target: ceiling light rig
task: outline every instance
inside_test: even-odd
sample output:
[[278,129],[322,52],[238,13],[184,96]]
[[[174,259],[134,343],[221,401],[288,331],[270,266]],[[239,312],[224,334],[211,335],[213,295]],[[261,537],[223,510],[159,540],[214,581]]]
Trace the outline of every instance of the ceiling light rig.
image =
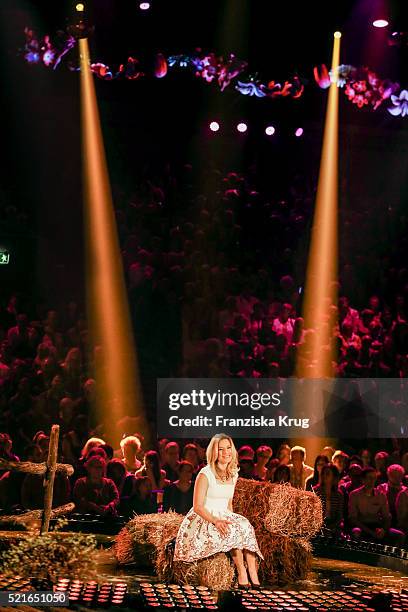
[[79,40],[83,38],[88,38],[93,32],[94,28],[89,25],[88,20],[86,14],[86,8],[84,3],[79,2],[75,4],[75,11],[74,16],[72,21],[67,28],[67,31],[74,39]]

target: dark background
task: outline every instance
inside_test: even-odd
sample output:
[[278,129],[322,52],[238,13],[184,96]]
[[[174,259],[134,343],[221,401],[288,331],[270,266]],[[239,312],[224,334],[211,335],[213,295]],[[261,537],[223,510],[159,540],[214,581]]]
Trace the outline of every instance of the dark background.
[[[140,11],[139,2],[127,0],[96,0],[86,3],[89,21],[96,27],[91,42],[92,59],[115,67],[130,55],[140,58],[148,76],[140,81],[103,82],[95,79],[109,167],[115,199],[129,195],[147,164],[160,168],[167,160],[202,164],[213,161],[227,170],[241,169],[256,161],[259,171],[278,192],[297,172],[317,180],[327,92],[320,90],[313,81],[312,66],[323,62],[330,66],[333,30],[342,30],[342,63],[367,64],[381,74],[408,86],[407,50],[387,46],[387,31],[371,28],[371,21],[381,9],[374,0],[329,2],[215,1],[198,3],[185,1],[153,0],[151,11]],[[55,72],[40,65],[27,65],[17,51],[24,46],[24,26],[52,35],[74,19],[74,2],[3,0],[1,5],[0,58],[2,71],[1,104],[2,130],[1,201],[24,210],[30,219],[29,231],[21,235],[0,229],[0,243],[12,251],[12,265],[0,269],[0,284],[10,289],[21,283],[46,300],[57,294],[62,298],[82,295],[83,277],[80,122],[79,117],[79,74],[68,70],[67,62],[77,60],[75,48]],[[340,158],[342,206],[358,207],[364,197],[383,197],[384,205],[405,206],[408,119],[394,118],[382,106],[375,112],[357,109],[340,93]],[[295,73],[309,82],[302,99],[269,100],[243,97],[231,87],[221,94],[215,85],[194,78],[190,72],[171,71],[165,79],[155,79],[151,74],[155,53],[193,52],[196,47],[222,54],[231,51],[249,62],[249,69],[265,79],[281,81]],[[391,30],[408,30],[406,2],[387,2]],[[214,118],[222,123],[222,133],[210,136],[206,125]],[[248,134],[238,135],[234,128],[238,120],[246,120],[250,128]],[[271,122],[278,130],[272,140],[264,136],[264,127]],[[303,138],[295,139],[294,130],[301,125],[306,130]]]

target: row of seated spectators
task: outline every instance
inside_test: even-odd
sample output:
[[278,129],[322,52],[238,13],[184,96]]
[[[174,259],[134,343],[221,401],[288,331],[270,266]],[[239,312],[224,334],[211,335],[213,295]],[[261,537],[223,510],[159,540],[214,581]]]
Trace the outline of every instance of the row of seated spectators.
[[[300,316],[307,256],[308,228],[313,214],[313,193],[306,179],[294,176],[283,197],[275,192],[269,176],[259,177],[250,167],[245,174],[223,173],[211,167],[196,180],[202,169],[188,166],[178,169],[167,166],[161,173],[154,169],[154,179],[144,177],[133,194],[115,194],[117,220],[144,390],[150,385],[154,392],[157,377],[180,375],[191,377],[286,377],[294,374],[296,361],[307,359],[315,335]],[[99,422],[93,408],[96,396],[103,396],[102,384],[92,378],[102,354],[90,344],[87,323],[80,303],[57,295],[53,305],[20,294],[0,295],[0,430],[7,428],[20,455],[38,430],[47,430],[52,423],[59,423],[63,432],[76,431],[71,444],[82,447],[91,430],[104,438],[109,424]],[[408,377],[408,270],[403,266],[407,256],[406,220],[397,206],[384,207],[368,200],[349,210],[341,208],[340,303],[331,307],[332,343],[339,355],[332,372],[340,377]],[[155,413],[154,399],[147,397],[148,417]],[[138,426],[123,429],[127,432],[137,430]]]
[[[237,377],[288,376],[293,374],[297,357],[307,357],[313,338],[313,330],[305,329],[301,311],[308,243],[308,232],[313,210],[313,191],[301,177],[294,177],[285,198],[277,198],[268,176],[254,177],[250,169],[244,174],[207,171],[200,194],[194,187],[194,169],[184,168],[185,172],[170,179],[168,171],[146,190],[144,186],[128,200],[123,198],[119,213],[125,267],[132,306],[140,326],[138,344],[144,356],[159,368],[158,360],[171,353],[173,357],[169,375]],[[341,257],[339,263],[339,305],[332,305],[333,345],[339,356],[332,370],[339,376],[404,377],[407,371],[408,337],[408,272],[404,265],[407,253],[406,219],[397,206],[386,207],[365,197],[349,210],[342,206],[340,229]]]
[[[94,410],[97,397],[103,394],[103,387],[90,376],[102,357],[98,347],[89,347],[86,324],[77,303],[73,301],[60,311],[48,310],[36,321],[30,321],[25,314],[19,314],[19,298],[13,294],[6,308],[0,311],[0,373],[0,428],[6,427],[13,439],[15,447],[20,453],[31,441],[36,431],[47,429],[53,423],[58,423],[64,432],[75,430],[73,445],[82,447],[91,430],[103,436],[109,427],[107,423],[100,422]],[[313,330],[304,328],[303,318],[296,316],[295,307],[288,302],[274,302],[268,305],[253,296],[244,293],[226,300],[227,307],[218,313],[218,336],[194,343],[186,350],[182,373],[188,377],[206,377],[285,378],[294,374],[295,364],[308,357],[315,335]],[[339,354],[338,362],[333,365],[333,374],[339,377],[398,377],[403,382],[408,376],[405,311],[402,305],[395,320],[388,309],[382,309],[377,296],[370,296],[369,307],[360,313],[350,307],[346,298],[340,298],[338,309],[332,307],[334,320],[338,317],[338,325],[334,325],[333,343]],[[391,432],[393,420],[404,429],[396,433],[405,435],[408,431],[408,412],[403,393],[401,403],[392,405],[388,416]],[[285,276],[282,286],[290,289],[293,279]],[[166,372],[154,370],[154,380]],[[150,412],[154,411],[153,403],[148,401]],[[198,312],[192,317],[199,322]],[[124,429],[132,432],[136,427]]]
[[[247,444],[238,449],[240,477],[281,484],[312,491],[322,499],[325,528],[338,533],[350,532],[354,538],[374,539],[403,545],[408,532],[408,453],[403,454],[399,463],[397,457],[380,450],[373,458],[368,448],[351,456],[341,450],[325,447],[315,460],[314,469],[305,463],[306,450],[299,446],[291,447],[282,443],[274,458],[271,446],[261,445],[255,450]],[[128,518],[136,514],[175,511],[185,515],[192,506],[195,476],[205,463],[205,446],[198,442],[185,444],[180,454],[179,443],[165,439],[160,441],[158,450],[143,452],[140,436],[126,436],[116,452],[100,438],[90,438],[76,459],[74,476],[70,479],[62,474],[57,475],[55,486],[54,507],[74,501],[77,512],[113,518],[120,514]],[[43,507],[43,495],[40,476],[4,470],[0,479],[0,503],[5,512],[12,512],[19,508],[36,509]],[[24,459],[36,462],[44,461],[48,452],[49,438],[42,432],[38,432]],[[0,435],[1,458],[11,461],[20,461],[12,451],[12,442],[8,434],[4,433]],[[63,451],[69,436],[65,436],[62,447]]]

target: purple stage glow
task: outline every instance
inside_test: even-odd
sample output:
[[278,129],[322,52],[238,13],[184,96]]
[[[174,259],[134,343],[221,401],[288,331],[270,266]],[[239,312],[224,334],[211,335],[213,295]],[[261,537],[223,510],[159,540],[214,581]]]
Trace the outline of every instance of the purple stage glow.
[[265,130],[266,135],[271,136],[275,133],[276,130],[275,129],[273,126],[267,126]]
[[246,124],[242,122],[237,125],[237,128],[238,132],[243,133],[245,133],[246,132],[248,128],[247,124]]
[[295,134],[296,137],[300,137],[302,136],[304,131],[303,128],[300,127],[296,129]]
[[219,123],[215,121],[212,121],[209,126],[209,127],[212,132],[216,132],[219,131],[220,127]]

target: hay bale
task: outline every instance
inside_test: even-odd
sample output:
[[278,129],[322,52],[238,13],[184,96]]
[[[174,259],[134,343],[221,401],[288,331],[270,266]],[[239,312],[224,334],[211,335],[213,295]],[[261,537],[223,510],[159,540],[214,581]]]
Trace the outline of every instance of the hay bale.
[[234,578],[234,566],[228,554],[220,553],[193,563],[174,561],[173,557],[174,549],[170,544],[176,536],[184,516],[178,514],[174,512],[159,514],[137,515],[123,528],[116,538],[113,551],[119,564],[126,564],[136,562],[140,565],[153,567],[159,580],[179,584],[193,584],[207,586],[218,590],[231,588]]
[[218,553],[212,556],[193,563],[178,562],[174,562],[174,572],[173,570],[174,581],[179,584],[186,584],[206,586],[214,590],[226,590],[231,589],[234,581],[235,573],[235,569],[232,561],[229,555],[224,553]]
[[165,547],[168,543],[176,537],[179,528],[184,517],[174,512],[169,512],[162,514],[155,514],[137,515],[129,521],[116,537],[113,551],[119,564],[126,564],[136,562],[142,566],[149,567],[155,564],[158,551]]
[[176,537],[180,526],[184,518],[184,516],[172,511],[166,513],[158,514],[135,515],[134,518],[129,521],[126,526],[129,532],[141,543],[149,544],[157,547],[162,544],[170,541]]
[[236,485],[233,501],[233,506],[234,512],[244,515],[254,527],[256,534],[264,525],[264,520],[269,510],[269,501],[272,485],[271,483],[239,478]]
[[260,547],[265,560],[260,563],[259,571],[261,579],[269,584],[293,582],[297,580],[305,579],[311,567],[312,559],[312,551],[310,543],[306,540],[301,538],[295,539],[284,536],[272,536],[265,531],[270,537],[260,538],[261,542]]
[[319,531],[323,523],[323,518],[321,501],[316,494],[293,488],[288,484],[281,485],[239,478],[236,485],[233,503],[234,511],[247,517],[254,527],[258,543],[265,560],[260,562],[259,567],[260,576],[266,583],[289,582],[305,578],[311,566],[312,560],[311,546],[308,540]]
[[124,565],[136,562],[141,567],[151,567],[154,561],[156,550],[154,546],[144,543],[139,543],[128,530],[125,526],[116,537],[116,540],[113,549],[114,554],[119,564]]
[[[254,527],[259,546],[265,560],[260,562],[259,570],[262,580],[269,583],[284,582],[304,579],[311,566],[312,556],[308,539],[318,532],[322,524],[322,512],[321,501],[315,494],[295,489],[289,485],[280,485],[250,480],[238,479],[233,502],[234,511],[247,517]],[[235,572],[231,556],[224,553],[219,553],[211,557],[190,563],[173,561],[174,548],[171,543],[177,535],[183,516],[173,512],[161,514],[139,515],[131,520],[116,538],[115,553],[119,563],[142,562],[146,563],[154,568],[160,581],[182,584],[200,584],[218,590],[231,588]]]
[[292,488],[289,483],[281,484],[268,483],[238,478],[235,490],[233,505],[235,511],[246,516],[253,526],[258,538],[258,532],[264,526],[270,533],[290,537],[310,538],[320,531],[323,523],[323,517],[321,499],[314,493]]

